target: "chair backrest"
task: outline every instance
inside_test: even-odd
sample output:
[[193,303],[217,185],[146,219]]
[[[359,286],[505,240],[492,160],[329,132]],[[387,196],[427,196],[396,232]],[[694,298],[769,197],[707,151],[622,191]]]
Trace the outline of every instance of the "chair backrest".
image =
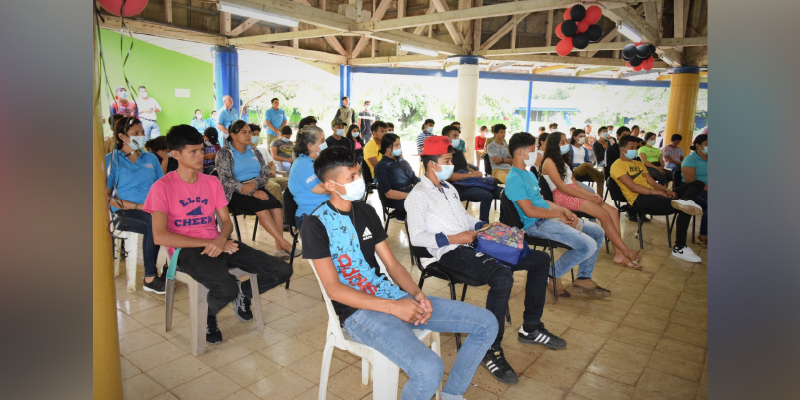
[[679,186],[682,185],[682,173],[680,168],[675,168],[677,169],[672,169],[673,178],[672,183],[673,181],[673,190]]
[[501,203],[500,206],[500,222],[501,222],[509,226],[521,229],[523,228],[523,224],[517,211],[515,206],[511,200],[505,195],[504,189],[501,193],[500,198]]
[[341,345],[345,344],[345,339],[338,316],[336,313],[331,301],[317,272],[313,260],[309,259],[308,261],[317,280],[325,303],[329,318],[328,325],[328,332],[333,334],[337,342]]
[[361,169],[362,176],[365,182],[365,183],[369,184],[373,182],[373,176],[367,161],[366,160],[362,160],[361,167],[362,171]]
[[410,238],[410,232],[409,228],[408,217],[405,221],[405,227],[410,248],[410,252],[412,257],[412,264],[416,265],[420,271],[424,271],[425,267],[422,265],[421,258],[433,258],[433,256],[428,252],[426,248],[412,245]]
[[288,187],[283,192],[284,221],[284,222],[292,227],[296,227],[296,216],[295,216],[298,206],[293,196]]
[[492,172],[491,162],[490,161],[490,157],[488,153],[486,153],[482,156],[484,167],[485,173],[487,176],[491,176]]
[[606,182],[606,186],[613,201],[621,203],[628,203],[625,197],[615,179],[609,177]]
[[541,195],[545,200],[553,202],[553,194],[547,181],[544,176],[540,176],[538,179],[538,183],[540,188],[540,193]]
[[384,214],[389,214],[390,210],[394,208],[392,201],[386,195],[384,191],[380,186],[376,184],[376,189],[378,193],[381,205],[382,205],[383,210]]

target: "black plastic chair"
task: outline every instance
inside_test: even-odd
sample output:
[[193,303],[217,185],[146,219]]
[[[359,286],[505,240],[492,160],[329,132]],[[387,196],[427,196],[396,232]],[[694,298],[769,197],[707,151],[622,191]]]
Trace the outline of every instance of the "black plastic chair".
[[[677,213],[677,211],[666,213],[653,210],[643,209],[635,206],[628,203],[616,181],[612,178],[609,178],[606,182],[611,197],[619,211],[625,211],[627,207],[634,210],[637,214],[638,226],[637,235],[640,242],[640,249],[644,249],[643,242],[642,224],[647,213],[653,216],[663,215],[666,219],[667,232],[669,248],[672,249],[672,243],[671,239],[672,231],[672,225],[670,222],[670,216]],[[625,206],[621,205],[625,202]]]
[[[485,285],[484,284],[467,276],[454,271],[443,269],[439,261],[435,261],[425,266],[422,265],[421,258],[434,258],[425,248],[411,245],[410,237],[408,227],[408,223],[406,220],[405,225],[410,247],[412,264],[416,266],[421,272],[421,274],[418,286],[422,290],[425,279],[432,277],[448,281],[452,300],[457,300],[455,284],[463,284],[463,287],[460,301],[464,301],[468,286],[473,286],[477,287]],[[460,333],[455,333],[457,350],[460,350],[461,344],[461,338]],[[507,325],[511,326],[511,321],[509,309],[507,307],[506,314]]]
[[484,171],[486,176],[492,176],[492,169],[491,164],[490,157],[488,153],[486,153],[482,156],[484,167]]
[[384,231],[388,233],[388,226],[391,219],[394,219],[398,222],[404,222],[406,217],[407,216],[398,211],[394,208],[392,199],[389,199],[381,188],[376,185],[376,189],[378,193],[380,201],[382,207],[382,211],[385,223],[384,226]]
[[362,159],[361,166],[361,170],[362,176],[365,182],[366,189],[365,191],[365,195],[362,201],[366,202],[370,193],[377,188],[377,183],[374,182],[374,178],[371,171],[367,161]]
[[[289,227],[289,234],[293,237],[292,248],[290,254],[290,266],[293,266],[293,261],[295,252],[299,237],[299,230],[297,227],[296,216],[295,216],[298,206],[290,190],[288,188],[283,191],[283,197],[284,215],[285,213],[284,221]],[[287,281],[285,287],[288,290],[290,281]]]
[[[238,222],[237,215],[242,216],[246,216],[250,215],[255,216],[254,231],[253,229],[252,241],[255,241],[258,228],[259,222],[258,216],[254,213],[234,208],[229,205],[228,209],[233,221],[234,227],[238,240],[242,241]],[[218,178],[218,173],[215,168],[209,175],[214,176]]]
[[[548,201],[554,202],[553,194],[544,176],[540,176],[538,181],[540,188],[540,193],[543,198]],[[595,219],[595,217],[585,213],[578,211],[574,211],[577,217],[585,219]],[[610,253],[609,244],[609,240],[607,236],[604,237],[607,253]]]
[[[534,250],[539,246],[549,249],[551,266],[551,277],[556,280],[555,265],[554,248],[562,248],[566,250],[572,250],[571,247],[563,243],[552,240],[539,238],[525,234],[525,240]],[[500,217],[500,222],[512,227],[523,229],[523,224],[512,201],[506,197],[504,190],[501,194]],[[554,300],[558,303],[558,296],[555,289],[553,290]],[[574,283],[574,272],[571,268],[570,272],[572,277]]]
[[[672,169],[673,175],[673,190],[683,184],[682,179],[682,174],[681,169]],[[692,217],[692,234],[691,239],[693,244],[695,243],[696,223],[696,217],[694,214]],[[672,224],[674,228],[676,218],[673,218]]]

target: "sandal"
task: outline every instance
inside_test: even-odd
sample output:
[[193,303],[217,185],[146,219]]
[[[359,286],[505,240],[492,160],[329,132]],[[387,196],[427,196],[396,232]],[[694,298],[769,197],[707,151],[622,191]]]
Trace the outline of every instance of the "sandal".
[[630,258],[626,257],[625,257],[622,262],[618,262],[611,260],[616,264],[636,270],[642,270],[642,267],[639,265],[634,263]]

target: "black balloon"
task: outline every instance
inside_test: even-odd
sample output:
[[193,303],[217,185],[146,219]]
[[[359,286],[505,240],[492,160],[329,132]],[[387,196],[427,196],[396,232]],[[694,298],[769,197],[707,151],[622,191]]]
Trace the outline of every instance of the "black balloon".
[[651,44],[650,46],[649,44],[650,50],[650,52],[651,56],[655,54],[656,52],[656,46],[655,46]]
[[588,35],[590,41],[593,42],[598,42],[602,37],[603,33],[602,28],[597,25],[591,25],[589,27],[585,33]]
[[[629,61],[637,56],[637,49],[635,45],[633,44],[627,44],[622,50],[622,58],[627,61]],[[562,34],[563,32],[563,24],[562,26]]]
[[571,20],[567,20],[562,23],[561,24],[561,33],[566,37],[573,37],[577,32],[577,24],[575,21]]
[[573,46],[578,49],[585,49],[588,45],[590,41],[589,37],[587,33],[578,33],[572,38],[573,42]]
[[644,60],[644,59],[636,57],[632,58],[634,59],[628,60],[628,61],[631,66],[634,67],[641,65]]
[[649,57],[650,57],[651,53],[650,45],[647,44],[643,44],[636,47],[636,54],[638,58],[645,59]]
[[583,6],[579,4],[576,5],[571,7],[570,14],[571,20],[578,22],[582,21],[585,18],[586,14],[586,8]]

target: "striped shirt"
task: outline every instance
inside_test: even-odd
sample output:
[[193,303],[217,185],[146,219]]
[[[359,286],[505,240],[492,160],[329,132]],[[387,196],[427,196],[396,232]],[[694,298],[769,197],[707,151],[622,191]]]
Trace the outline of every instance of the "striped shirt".
[[418,153],[421,153],[423,148],[424,142],[427,138],[433,136],[432,134],[428,134],[426,131],[422,131],[417,137],[416,139],[416,143],[418,151]]

